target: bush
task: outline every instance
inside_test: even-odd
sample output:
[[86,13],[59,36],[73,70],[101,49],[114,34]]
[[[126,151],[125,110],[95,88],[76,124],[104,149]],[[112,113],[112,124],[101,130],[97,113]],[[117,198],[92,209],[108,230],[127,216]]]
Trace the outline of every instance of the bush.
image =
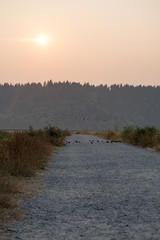
[[44,130],[45,134],[50,137],[50,139],[51,143],[57,146],[63,145],[63,141],[65,137],[65,136],[70,135],[70,132],[67,130],[62,130],[56,127],[48,126],[49,127],[45,127]]
[[63,145],[63,141],[65,137],[66,136],[70,135],[70,132],[67,130],[62,130],[56,127],[52,126],[48,126],[42,129],[36,130],[34,130],[32,126],[30,126],[28,131],[25,131],[24,134],[28,136],[34,137],[35,136],[47,136],[50,140],[50,141],[53,145],[58,146]]
[[126,142],[128,142],[132,144],[137,145],[144,147],[152,147],[156,145],[159,137],[159,130],[152,126],[147,126],[143,128],[136,126],[137,127],[132,126],[128,126],[124,128],[122,132],[122,140]]
[[64,136],[63,131],[58,128],[53,126],[54,127],[51,126],[49,126],[44,129],[47,135],[49,135],[51,137],[60,138],[58,137],[63,137]]

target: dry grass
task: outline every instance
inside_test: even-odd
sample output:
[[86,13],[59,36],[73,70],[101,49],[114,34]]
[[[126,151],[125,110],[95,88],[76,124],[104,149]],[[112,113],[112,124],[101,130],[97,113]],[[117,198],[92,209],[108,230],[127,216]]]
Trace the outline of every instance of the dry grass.
[[159,140],[156,145],[157,146],[153,147],[153,150],[159,152],[160,152],[160,140]]
[[114,141],[122,141],[121,132],[117,130],[108,130],[108,131],[96,133],[94,135],[101,137],[105,139],[111,140]]
[[26,212],[21,206],[20,208],[20,203],[29,199],[36,195],[41,191],[43,190],[45,186],[44,185],[42,181],[41,175],[42,175],[44,171],[38,171],[34,177],[25,177],[5,176],[7,177],[2,176],[3,181],[4,185],[7,188],[2,187],[3,195],[1,191],[0,196],[1,205],[0,210],[0,239],[4,238],[5,240],[8,235],[12,234],[12,228],[9,227],[16,221],[14,220],[21,220]]
[[108,129],[107,131],[99,132],[86,132],[88,131],[79,132],[77,133],[85,134],[89,134],[104,138],[104,139],[108,139],[112,141],[121,141],[135,145],[147,148],[151,150],[159,152],[160,150],[160,130],[159,130],[154,127],[152,127],[148,126],[143,128],[131,126],[127,126],[121,131],[113,129]]
[[[14,219],[20,217],[23,211],[19,208],[19,201],[24,198],[33,196],[33,188],[35,193],[35,189],[40,190],[38,182],[37,181],[35,185],[35,176],[44,170],[47,163],[52,152],[55,150],[54,145],[58,145],[62,145],[62,143],[66,133],[58,129],[54,128],[47,128],[48,133],[47,135],[46,130],[34,131],[33,130],[24,132],[16,132],[8,135],[1,133],[0,142],[0,239],[2,231],[5,224],[10,222]],[[53,140],[57,140],[55,144],[53,142]]]
[[102,138],[111,140],[116,141],[120,141],[122,140],[121,133],[120,131],[114,130],[110,130],[106,131],[98,132],[90,131],[86,131],[78,132],[78,134],[85,134],[94,135]]
[[17,215],[17,211],[15,211],[17,203],[16,199],[14,199],[14,196],[18,193],[20,189],[19,186],[19,182],[17,178],[9,175],[8,174],[1,171],[0,174],[0,239],[1,237],[2,227],[6,224],[11,222],[16,216]]
[[45,164],[44,158],[47,155],[51,152],[51,144],[48,138],[48,136],[31,136],[25,135],[21,133],[15,133],[12,138],[6,139],[5,141],[1,139],[0,146],[0,170],[4,170],[3,171],[15,176],[22,176],[26,177],[34,175],[34,174],[37,169],[41,169],[44,168]]

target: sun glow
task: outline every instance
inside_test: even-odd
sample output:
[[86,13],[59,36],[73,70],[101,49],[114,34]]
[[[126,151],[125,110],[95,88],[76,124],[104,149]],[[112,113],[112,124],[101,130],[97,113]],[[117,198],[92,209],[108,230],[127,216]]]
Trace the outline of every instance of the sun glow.
[[46,37],[47,36],[42,36],[38,37],[36,40],[35,38],[35,42],[37,42],[41,44],[46,44],[48,40]]

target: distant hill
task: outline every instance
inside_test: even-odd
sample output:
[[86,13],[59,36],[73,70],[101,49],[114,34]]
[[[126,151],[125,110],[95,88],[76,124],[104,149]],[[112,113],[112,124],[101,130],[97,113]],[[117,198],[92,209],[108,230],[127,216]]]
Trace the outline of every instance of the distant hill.
[[38,83],[9,85],[9,84],[0,85],[0,129],[26,129],[31,125],[35,128],[40,128],[49,124],[54,125],[63,129],[67,128],[71,130],[105,130],[109,128],[116,128],[120,129],[127,125],[136,125],[140,126],[153,125],[156,127],[160,128],[160,86],[155,87],[151,86],[145,86],[115,85],[109,87],[106,85],[94,86],[87,83],[83,85],[76,83],[65,82],[53,83],[51,80],[43,84]]

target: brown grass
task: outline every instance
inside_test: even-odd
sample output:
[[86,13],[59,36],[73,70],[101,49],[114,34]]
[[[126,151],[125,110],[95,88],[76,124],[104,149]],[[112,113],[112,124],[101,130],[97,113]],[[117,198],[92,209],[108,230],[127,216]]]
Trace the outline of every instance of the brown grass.
[[100,132],[89,132],[85,131],[79,132],[77,133],[85,134],[89,134],[97,136],[102,138],[111,140],[112,141],[121,141],[135,145],[143,147],[145,147],[148,149],[159,152],[160,150],[160,130],[157,129],[153,127],[149,127],[141,128],[137,127],[127,126],[121,131],[113,129],[110,129],[106,131]]
[[157,146],[153,147],[153,150],[159,152],[160,152],[160,140],[159,140],[156,145]]
[[31,127],[28,131],[23,131],[8,133],[1,131],[0,134],[0,237],[1,239],[4,232],[4,226],[9,223],[16,219],[21,217],[25,210],[19,209],[19,203],[25,199],[33,196],[37,193],[42,190],[42,184],[39,184],[41,174],[45,168],[46,164],[48,163],[49,157],[55,150],[54,146],[59,146],[63,145],[63,141],[66,135],[71,134],[66,130],[61,130],[55,127],[50,126],[43,129],[35,130]]
[[[45,166],[48,161],[50,155],[53,150],[53,146],[51,143],[49,136],[45,135],[30,136],[26,134],[22,133],[15,133],[9,138],[0,140],[0,230],[4,224],[4,223],[9,222],[9,219],[14,219],[17,213],[15,210],[19,201],[19,196],[25,193],[24,188],[25,184],[21,184],[24,183],[23,178],[28,179],[28,177],[35,176],[37,172],[45,168]],[[28,191],[25,186],[26,191]]]
[[88,134],[97,136],[102,138],[111,140],[116,141],[122,141],[121,132],[117,130],[110,130],[106,131],[98,132],[90,131],[86,131],[78,132],[78,134]]
[[42,181],[41,175],[42,175],[44,171],[38,171],[35,176],[31,177],[22,177],[8,176],[4,178],[3,180],[4,176],[2,176],[3,182],[6,188],[2,188],[4,193],[0,192],[0,200],[1,204],[0,211],[0,239],[5,238],[5,240],[8,235],[12,234],[12,227],[10,228],[15,221],[16,220],[21,220],[26,212],[21,206],[20,208],[20,203],[29,199],[36,195],[41,191],[43,190],[45,186],[44,185]]
[[10,138],[5,140],[1,140],[0,145],[0,170],[4,170],[3,171],[15,176],[22,176],[26,177],[34,175],[37,169],[43,169],[45,165],[46,162],[44,158],[47,155],[51,152],[51,144],[49,140],[48,136],[43,135],[41,136],[31,136],[25,135],[21,133],[15,133],[12,138]]

